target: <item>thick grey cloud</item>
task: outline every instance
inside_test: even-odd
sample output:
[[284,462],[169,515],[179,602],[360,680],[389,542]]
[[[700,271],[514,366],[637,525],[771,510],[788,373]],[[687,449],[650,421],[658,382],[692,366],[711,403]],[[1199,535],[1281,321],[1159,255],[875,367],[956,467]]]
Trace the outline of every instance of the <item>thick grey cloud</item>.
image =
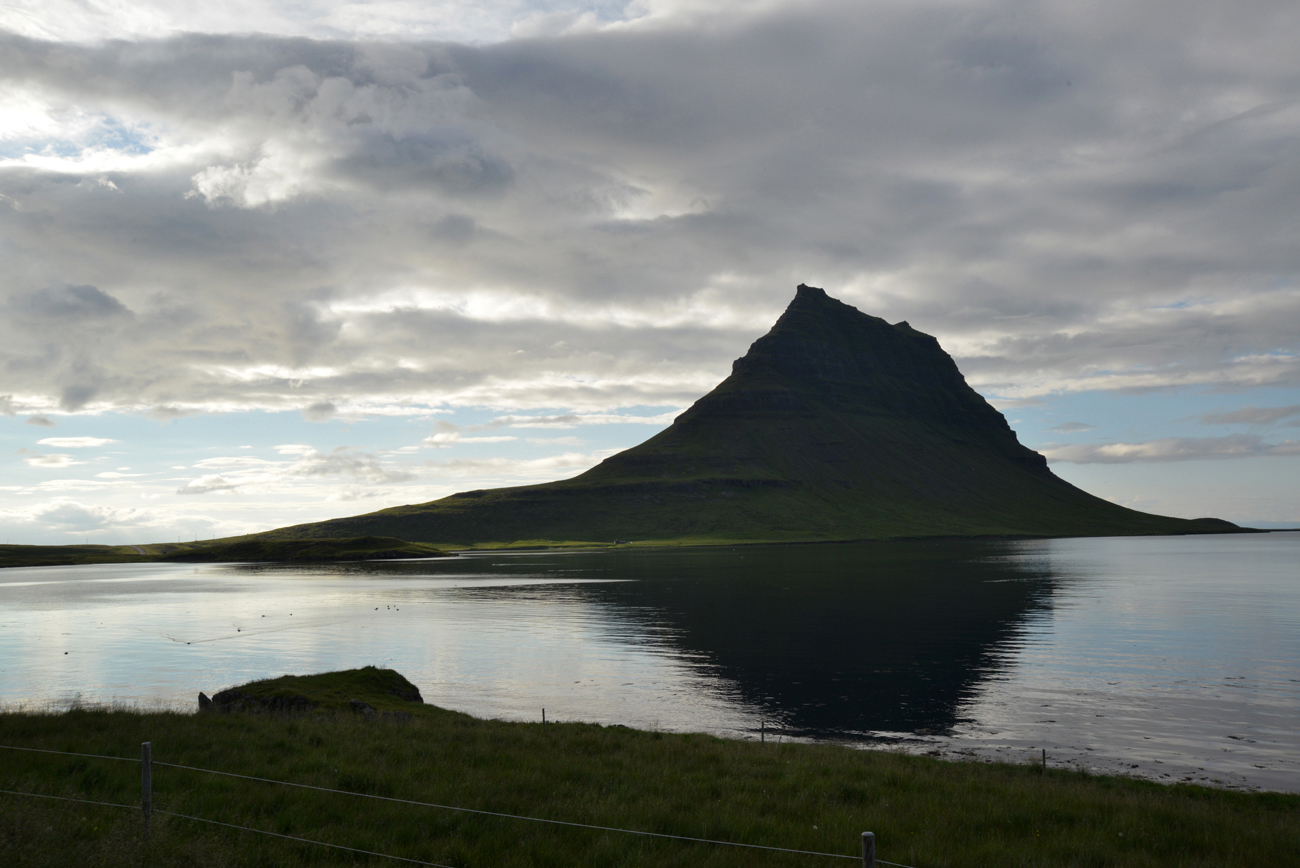
[[634,405],[684,405],[709,387],[777,315],[800,280],[822,286],[869,312],[937,334],[977,385],[1012,399],[1081,389],[1300,386],[1300,211],[1300,69],[1292,62],[1300,21],[1291,2],[1066,4],[830,2],[707,18],[707,26],[624,26],[486,45],[195,35],[79,46],[0,36],[0,78],[42,109],[9,139],[0,169],[0,306],[0,391],[14,395],[10,412],[119,408],[168,414],[256,407],[358,415],[445,403],[597,413]]
[[333,417],[337,412],[337,406],[330,402],[324,401],[310,405],[302,410],[302,415],[307,421],[318,422],[324,422]]
[[15,295],[6,306],[6,314],[24,324],[39,327],[57,327],[69,324],[96,323],[130,315],[130,311],[116,299],[93,286],[59,286]]

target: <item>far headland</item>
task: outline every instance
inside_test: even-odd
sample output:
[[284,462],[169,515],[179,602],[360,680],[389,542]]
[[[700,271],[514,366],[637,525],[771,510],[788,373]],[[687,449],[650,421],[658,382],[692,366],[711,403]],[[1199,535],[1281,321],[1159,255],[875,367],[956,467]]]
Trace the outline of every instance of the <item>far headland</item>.
[[[430,556],[432,549],[616,544],[681,545],[878,540],[948,537],[1049,537],[1218,533],[1247,531],[1219,518],[1182,519],[1138,512],[1090,495],[1053,474],[1043,456],[1022,445],[1002,414],[971,388],[937,340],[903,322],[890,324],[828,296],[823,289],[800,285],[785,313],[734,365],[731,374],[660,433],[571,479],[535,485],[461,492],[439,500],[207,543],[130,547],[41,547],[41,563],[59,562],[55,548],[68,551],[66,563],[96,560],[298,560]],[[329,540],[340,550],[310,554],[310,542]],[[23,553],[0,551],[0,564],[17,565]]]

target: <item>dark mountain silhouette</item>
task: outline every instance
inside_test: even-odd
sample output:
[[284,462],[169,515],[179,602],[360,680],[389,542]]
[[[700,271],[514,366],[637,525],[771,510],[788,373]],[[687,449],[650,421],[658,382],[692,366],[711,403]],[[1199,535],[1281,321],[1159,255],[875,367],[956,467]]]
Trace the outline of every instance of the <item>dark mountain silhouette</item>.
[[936,339],[901,323],[892,325],[827,296],[823,290],[801,285],[793,301],[771,330],[734,364],[732,374],[654,437],[569,480],[529,486],[465,492],[433,502],[272,531],[270,537],[388,536],[447,545],[537,542],[831,540],[1000,535],[1055,536],[1200,533],[1238,530],[1233,524],[1213,519],[1184,520],[1136,512],[1094,497],[1053,475],[1042,456],[1020,444],[1004,417],[971,388]]

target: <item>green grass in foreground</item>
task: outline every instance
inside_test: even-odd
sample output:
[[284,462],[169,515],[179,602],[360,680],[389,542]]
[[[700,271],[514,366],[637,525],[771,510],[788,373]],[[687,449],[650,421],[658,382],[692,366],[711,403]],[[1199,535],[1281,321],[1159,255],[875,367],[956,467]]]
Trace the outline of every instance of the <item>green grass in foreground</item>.
[[[952,762],[822,745],[773,745],[582,724],[530,724],[480,720],[434,707],[403,703],[412,720],[367,720],[350,713],[316,713],[290,718],[265,715],[146,713],[80,710],[56,715],[15,713],[0,715],[0,744],[138,758],[140,741],[152,741],[155,760],[350,791],[591,824],[854,855],[862,830],[878,834],[878,858],[913,866],[1276,866],[1296,864],[1300,848],[1300,796],[1238,793],[1020,766]],[[803,866],[852,864],[846,861],[663,840],[416,807],[154,766],[154,805],[159,809],[451,866]],[[152,841],[143,840],[139,812],[0,795],[0,865],[180,866],[398,864],[156,814]],[[0,788],[138,805],[139,766],[133,763],[4,750]],[[379,689],[358,697],[376,705],[392,698]],[[327,690],[355,689],[331,674]]]

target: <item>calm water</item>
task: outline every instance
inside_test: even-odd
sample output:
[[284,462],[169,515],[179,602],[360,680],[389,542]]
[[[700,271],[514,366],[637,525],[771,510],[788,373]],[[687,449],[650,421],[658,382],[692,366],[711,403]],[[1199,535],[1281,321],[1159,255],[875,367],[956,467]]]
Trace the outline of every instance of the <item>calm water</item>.
[[124,565],[0,570],[0,705],[41,707],[81,700],[192,708],[196,695],[266,676],[375,665],[399,669],[435,704],[489,717],[570,719],[755,738],[763,725],[770,737],[843,741],[915,751],[1026,761],[1046,748],[1050,763],[1160,778],[1300,792],[1300,533],[1240,536],[840,545],[473,555],[441,560],[301,567],[241,565]]

